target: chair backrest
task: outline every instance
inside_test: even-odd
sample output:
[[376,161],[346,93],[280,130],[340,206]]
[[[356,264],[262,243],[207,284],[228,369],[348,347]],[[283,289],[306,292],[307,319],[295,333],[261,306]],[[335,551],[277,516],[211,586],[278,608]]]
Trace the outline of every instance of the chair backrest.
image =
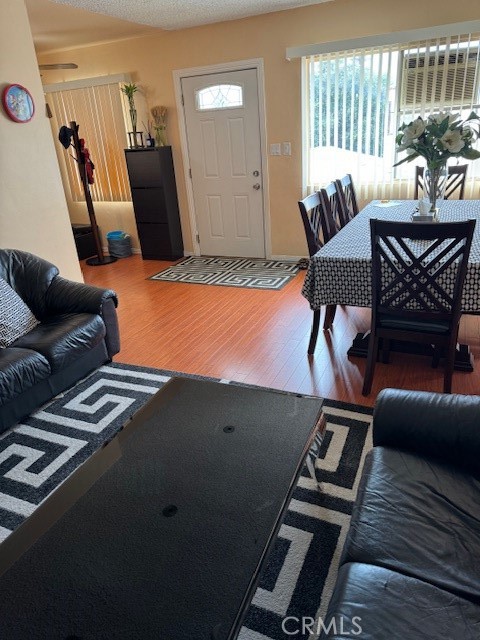
[[[445,199],[451,197],[458,189],[458,199],[464,199],[465,184],[468,165],[464,164],[465,165],[453,165],[448,167],[447,172],[447,177],[445,193]],[[424,167],[416,166],[415,171],[415,183],[414,198],[416,201],[419,197],[419,189],[424,190]]]
[[321,208],[320,194],[316,192],[297,202],[299,207],[299,208],[305,231],[309,254],[310,257],[314,255],[324,244],[320,238],[321,230]]
[[328,242],[341,228],[339,195],[335,183],[332,182],[323,189],[320,190],[321,214],[321,224],[324,242]]
[[340,209],[339,213],[340,215],[340,223],[342,227],[346,224],[358,214],[358,207],[356,194],[352,179],[351,174],[346,174],[343,178],[335,180],[335,183],[338,193]]
[[445,199],[447,199],[458,190],[458,199],[464,199],[465,184],[468,165],[464,164],[465,165],[453,165],[448,167],[447,182],[445,192]]
[[375,323],[380,313],[383,317],[388,314],[420,321],[448,321],[451,328],[459,321],[461,313],[461,296],[475,224],[474,220],[459,222],[434,224],[430,223],[402,223],[370,219],[372,255],[372,319]]

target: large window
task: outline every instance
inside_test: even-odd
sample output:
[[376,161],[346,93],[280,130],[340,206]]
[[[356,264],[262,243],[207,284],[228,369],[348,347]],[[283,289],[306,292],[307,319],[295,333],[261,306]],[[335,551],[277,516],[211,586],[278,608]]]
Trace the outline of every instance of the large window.
[[[84,86],[78,86],[74,83],[46,87],[46,98],[52,114],[52,130],[56,140],[60,127],[74,121],[79,125],[79,137],[84,139],[95,167],[94,182],[91,186],[92,201],[129,201],[131,198],[124,154],[124,150],[127,146],[127,138],[124,109],[119,78],[94,78],[84,82]],[[68,152],[58,144],[57,151],[66,189],[69,189],[73,201],[83,201],[85,197],[76,163],[72,158],[73,146]]]
[[[400,124],[435,112],[452,111],[466,117],[472,110],[479,111],[480,93],[479,36],[475,34],[411,43],[380,46],[305,57],[305,112],[306,190],[312,191],[347,173],[351,173],[363,199],[378,197],[411,197],[413,192],[414,165],[406,163],[397,168],[392,167],[398,159],[395,148],[395,137]],[[473,194],[475,178],[480,178],[480,163],[471,163],[468,170],[467,196]]]

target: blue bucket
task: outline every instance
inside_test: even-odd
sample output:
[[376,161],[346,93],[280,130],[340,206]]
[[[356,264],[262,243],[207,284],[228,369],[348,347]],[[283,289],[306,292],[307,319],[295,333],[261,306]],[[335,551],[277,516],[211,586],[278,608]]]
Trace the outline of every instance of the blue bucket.
[[114,230],[116,231],[111,231],[106,234],[107,239],[120,239],[124,238],[126,234],[123,231],[119,230]]

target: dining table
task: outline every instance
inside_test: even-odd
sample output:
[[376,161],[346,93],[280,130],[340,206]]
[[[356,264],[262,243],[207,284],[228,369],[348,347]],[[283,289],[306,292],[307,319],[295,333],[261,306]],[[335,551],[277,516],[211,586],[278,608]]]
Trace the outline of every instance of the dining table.
[[[363,209],[314,255],[310,258],[301,294],[308,300],[311,310],[318,313],[323,305],[341,305],[363,307],[371,307],[371,272],[372,266],[370,228],[370,219],[374,218],[399,222],[410,222],[418,204],[416,200],[374,200]],[[444,200],[439,208],[438,222],[449,222],[473,219],[477,220],[471,247],[462,297],[462,314],[480,314],[480,200]],[[457,352],[455,368],[466,371],[473,371],[473,360],[467,345],[461,345]],[[358,334],[347,354],[365,356],[368,345],[368,334]]]

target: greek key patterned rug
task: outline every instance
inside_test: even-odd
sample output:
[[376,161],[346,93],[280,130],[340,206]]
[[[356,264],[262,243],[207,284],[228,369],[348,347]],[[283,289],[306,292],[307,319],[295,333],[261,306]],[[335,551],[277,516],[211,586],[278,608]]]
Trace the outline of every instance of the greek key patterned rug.
[[192,256],[150,277],[151,280],[157,280],[195,284],[204,284],[255,289],[279,290],[297,274],[299,270],[296,264],[292,262],[243,258],[203,257]]
[[[300,632],[301,619],[323,620],[336,576],[339,559],[348,527],[365,454],[371,447],[371,409],[325,400],[323,405],[327,420],[327,429],[319,448],[307,462],[299,480],[273,550],[266,566],[239,636],[239,640],[285,640],[292,637],[305,639],[311,637]],[[175,372],[117,364],[105,366],[2,435],[0,439],[0,540],[4,539],[32,513],[42,501],[97,449],[114,435],[130,417],[173,375],[200,378]]]

